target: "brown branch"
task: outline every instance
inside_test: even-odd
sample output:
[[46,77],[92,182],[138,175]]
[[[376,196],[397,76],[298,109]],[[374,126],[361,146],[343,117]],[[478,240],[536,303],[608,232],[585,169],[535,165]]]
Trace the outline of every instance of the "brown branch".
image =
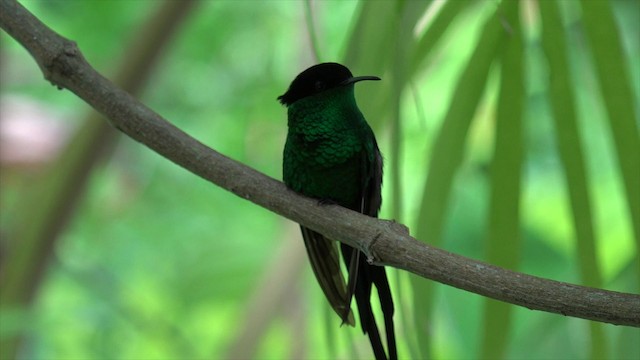
[[370,218],[337,206],[319,206],[315,200],[300,196],[287,189],[281,182],[260,173],[209,148],[186,134],[100,75],[87,63],[74,43],[54,33],[14,0],[0,0],[0,26],[31,53],[41,68],[46,78],[58,87],[70,90],[106,116],[116,128],[170,160],[201,177],[263,207],[328,236],[363,250],[375,264],[393,266],[439,282],[499,300],[533,309],[615,324],[640,327],[640,295],[615,292],[585,287],[544,279],[507,270],[432,247],[409,236],[406,227],[391,221]]

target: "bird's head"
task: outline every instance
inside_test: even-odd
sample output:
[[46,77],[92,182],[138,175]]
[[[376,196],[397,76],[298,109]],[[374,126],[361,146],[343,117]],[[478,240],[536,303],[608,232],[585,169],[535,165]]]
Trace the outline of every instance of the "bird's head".
[[294,79],[289,88],[284,94],[277,98],[283,105],[288,106],[301,99],[321,93],[331,89],[347,86],[356,82],[366,80],[381,80],[376,76],[362,76],[354,77],[348,68],[338,63],[322,63],[313,66],[305,70]]

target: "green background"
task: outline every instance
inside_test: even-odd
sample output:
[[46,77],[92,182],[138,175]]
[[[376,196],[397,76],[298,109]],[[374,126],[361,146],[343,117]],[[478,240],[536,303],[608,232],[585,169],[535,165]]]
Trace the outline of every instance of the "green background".
[[[139,98],[166,119],[212,148],[280,180],[287,111],[276,100],[300,71],[319,61],[344,61],[355,75],[379,75],[384,81],[358,85],[357,101],[375,131],[386,161],[382,216],[408,225],[415,237],[453,252],[541,277],[639,294],[639,195],[640,167],[640,2],[634,0],[490,1],[226,1],[203,1],[194,8],[161,54]],[[3,279],[34,282],[35,296],[17,303],[5,300],[10,291],[2,284],[0,339],[5,345],[18,338],[17,358],[33,359],[372,358],[368,341],[359,328],[339,327],[309,269],[297,225],[198,178],[123,135],[102,151],[69,136],[87,125],[88,106],[68,91],[58,91],[47,82],[28,53],[4,32],[0,34],[2,136],[19,124],[36,123],[16,146],[37,159],[29,162],[3,148],[0,179],[1,268]],[[391,270],[400,358],[485,359],[640,358],[640,331],[514,307]],[[75,41],[89,62],[106,77],[127,65],[129,44],[163,3],[159,1],[25,1],[21,3],[56,32]],[[55,218],[46,205],[54,197],[52,182],[68,170],[63,159],[97,151],[87,185],[68,221],[55,220],[63,229],[40,261],[21,265],[42,270],[37,280],[25,280],[9,266],[19,247],[29,254],[48,233],[27,242],[24,230],[44,217]],[[33,143],[45,138],[69,152],[44,151]],[[57,206],[72,203],[63,193]]]

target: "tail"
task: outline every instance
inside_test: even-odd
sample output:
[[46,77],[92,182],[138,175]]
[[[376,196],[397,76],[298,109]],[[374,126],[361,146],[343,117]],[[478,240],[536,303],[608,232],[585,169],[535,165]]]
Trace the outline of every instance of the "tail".
[[[387,278],[385,268],[381,266],[374,266],[367,263],[365,254],[360,254],[357,265],[357,269],[349,269],[350,273],[357,270],[357,277],[353,293],[355,297],[362,327],[364,333],[368,335],[370,340],[376,360],[384,360],[388,359],[393,360],[397,360],[397,353],[393,321],[394,307],[390,289]],[[385,352],[373,312],[371,304],[371,291],[374,284],[376,286],[384,318],[388,356]],[[353,251],[358,251],[347,245],[341,243],[341,248],[344,261],[349,266]]]

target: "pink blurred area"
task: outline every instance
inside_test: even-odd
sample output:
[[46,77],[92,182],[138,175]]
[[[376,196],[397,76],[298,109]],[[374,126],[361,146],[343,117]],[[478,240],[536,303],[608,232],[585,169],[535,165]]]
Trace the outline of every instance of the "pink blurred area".
[[74,126],[46,104],[23,97],[13,96],[3,96],[0,100],[0,165],[4,168],[39,167],[51,161],[59,152],[68,139]]

